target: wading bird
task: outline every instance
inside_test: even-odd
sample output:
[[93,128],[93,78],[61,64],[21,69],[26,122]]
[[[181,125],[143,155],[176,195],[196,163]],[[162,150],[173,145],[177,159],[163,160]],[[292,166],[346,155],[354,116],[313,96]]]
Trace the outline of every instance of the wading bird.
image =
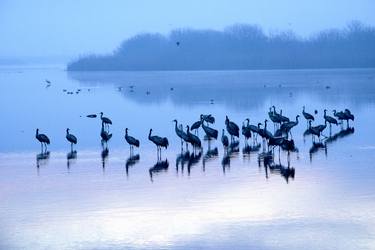
[[73,151],[73,144],[77,144],[77,139],[74,135],[69,133],[69,130],[71,129],[67,128],[66,131],[66,138],[71,144],[71,151]]
[[128,144],[129,144],[130,148],[130,153],[131,155],[134,149],[134,146],[138,148],[140,144],[139,140],[129,135],[128,134],[128,128],[126,128],[125,131],[125,139]]
[[43,144],[45,147],[45,151],[47,151],[47,145],[51,144],[50,143],[50,140],[47,135],[43,134],[39,134],[39,130],[37,127],[36,131],[36,135],[35,136],[37,140],[41,143],[41,149],[43,153]]
[[195,122],[191,125],[190,130],[192,131],[194,130],[196,134],[198,134],[198,130],[202,123],[202,121],[200,120]]
[[314,121],[314,116],[309,113],[305,112],[305,106],[303,106],[303,108],[302,113],[307,122],[307,126],[308,125],[310,120]]
[[166,148],[166,150],[169,145],[168,139],[166,137],[154,136],[150,135],[152,134],[152,129],[150,129],[148,137],[149,140],[154,143],[157,147],[157,151],[158,157],[160,152],[160,157],[161,155],[161,148],[164,147]]
[[257,139],[257,135],[259,134],[259,128],[257,126],[250,124],[250,120],[249,118],[245,119],[247,120],[247,126],[253,134],[253,139],[257,140],[255,139]]
[[239,129],[238,125],[233,122],[229,120],[228,116],[226,116],[226,118],[225,122],[226,128],[231,137],[231,142],[235,141],[234,140],[234,137],[239,137]]
[[246,126],[244,122],[243,121],[242,130],[242,134],[245,138],[245,143],[247,144],[249,138],[251,138],[251,133],[252,133],[249,126],[249,119],[244,120],[248,122],[247,123]]
[[204,122],[205,120],[208,126],[210,122],[212,124],[216,123],[215,122],[215,118],[211,115],[212,114],[206,115],[201,114],[201,120],[203,119]]
[[320,137],[322,133],[322,132],[327,126],[327,120],[325,120],[325,124],[324,125],[312,126],[311,125],[311,119],[309,122],[309,129],[313,137],[314,135],[318,137],[319,143],[320,141]]
[[343,124],[343,122],[346,118],[346,116],[344,112],[343,111],[337,112],[334,108],[333,112],[334,116],[338,118],[337,119],[341,122],[339,123]]
[[289,122],[291,120],[287,117],[282,115],[282,109],[280,109],[279,120],[280,118],[281,123]]
[[201,148],[201,141],[198,136],[195,135],[190,132],[189,126],[186,126],[187,130],[186,135],[187,133],[188,140],[193,147],[193,149],[197,148]]
[[103,112],[100,112],[100,117],[102,121],[102,123],[104,123],[107,127],[108,129],[110,123],[111,126],[112,125],[112,121],[108,118],[107,117],[103,117]]
[[284,123],[280,126],[280,130],[286,133],[287,137],[288,137],[289,132],[292,138],[292,136],[291,129],[296,126],[298,125],[298,121],[299,115],[297,115],[295,121],[292,121]]
[[188,145],[187,143],[189,142],[189,138],[187,134],[183,131],[182,125],[181,124],[179,128],[177,125],[178,123],[176,119],[172,121],[175,122],[175,130],[176,134],[181,140],[181,149],[183,148],[183,144],[184,140],[186,144],[186,149],[188,149]]
[[100,135],[102,139],[102,142],[105,142],[107,144],[110,139],[111,139],[112,135],[113,134],[109,134],[106,130],[105,132],[104,125],[104,123],[102,122],[101,132]]
[[203,123],[203,118],[202,121],[202,125],[201,125],[203,129],[206,134],[207,138],[210,139],[212,138],[217,139],[218,135],[218,131],[217,130],[207,126]]
[[345,109],[344,113],[345,115],[346,120],[345,118],[346,122],[347,120],[347,127],[349,127],[349,120],[355,121],[354,120],[354,116],[349,109]]
[[325,122],[326,120],[329,124],[330,128],[330,134],[331,132],[331,124],[339,125],[338,124],[338,123],[336,119],[330,116],[329,117],[326,113],[327,111],[328,110],[324,109],[324,116]]
[[221,141],[222,143],[224,148],[228,148],[229,144],[229,142],[228,138],[225,134],[225,130],[223,129],[222,128],[222,132]]

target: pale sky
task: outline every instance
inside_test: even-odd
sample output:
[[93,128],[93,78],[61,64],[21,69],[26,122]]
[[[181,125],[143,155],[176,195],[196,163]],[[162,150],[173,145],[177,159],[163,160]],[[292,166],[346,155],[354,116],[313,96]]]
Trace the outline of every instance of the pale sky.
[[343,27],[352,20],[357,20],[370,25],[375,25],[375,0],[316,0],[312,1],[292,0],[189,0],[180,1],[176,0],[130,0],[97,1],[93,0],[0,0],[0,58],[21,57],[29,56],[46,57],[64,56],[72,58],[89,53],[107,53],[112,51],[125,39],[142,32],[158,32],[166,34],[171,30],[177,28],[207,28],[220,30],[229,25],[240,23],[257,24],[269,32],[291,29],[301,36],[307,36],[322,29]]

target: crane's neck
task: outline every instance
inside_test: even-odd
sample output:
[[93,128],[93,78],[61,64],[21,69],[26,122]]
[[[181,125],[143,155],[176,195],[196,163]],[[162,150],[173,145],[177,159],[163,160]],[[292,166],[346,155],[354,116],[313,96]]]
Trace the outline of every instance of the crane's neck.
[[36,136],[40,135],[39,134],[39,129],[36,129]]
[[151,137],[152,129],[150,129],[149,133],[149,137],[148,135],[149,139]]

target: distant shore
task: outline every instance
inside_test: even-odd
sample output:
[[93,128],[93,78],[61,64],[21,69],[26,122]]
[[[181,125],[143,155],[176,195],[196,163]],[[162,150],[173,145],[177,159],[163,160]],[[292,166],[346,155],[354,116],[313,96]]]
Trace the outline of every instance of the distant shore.
[[194,70],[255,70],[278,69],[367,68],[375,68],[375,28],[353,22],[343,29],[322,31],[313,36],[303,39],[290,32],[283,32],[275,34],[266,34],[258,26],[244,25],[236,25],[227,28],[223,31],[205,30],[194,30],[184,29],[172,31],[168,36],[157,34],[144,34],[138,35],[123,42],[111,55],[86,55],[67,64],[67,71],[148,71],[153,70],[157,71]]

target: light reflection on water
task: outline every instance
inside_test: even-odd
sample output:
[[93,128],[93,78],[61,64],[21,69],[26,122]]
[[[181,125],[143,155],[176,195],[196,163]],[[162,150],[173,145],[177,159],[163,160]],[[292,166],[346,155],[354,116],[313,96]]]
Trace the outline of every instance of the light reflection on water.
[[[375,110],[374,70],[207,72],[139,72],[79,73],[71,74],[58,70],[25,70],[21,73],[1,70],[0,100],[2,117],[6,119],[0,125],[3,142],[0,146],[1,192],[0,247],[8,249],[26,248],[79,249],[167,248],[184,249],[208,248],[301,249],[371,249],[375,244],[374,190],[374,143],[370,135],[375,122],[371,117]],[[204,141],[203,151],[194,157],[180,152],[180,144],[174,133],[174,117],[184,124],[191,124],[203,113],[212,113],[217,121],[214,127],[222,131],[226,114],[239,124],[248,116],[253,124],[264,120],[270,104],[284,109],[282,113],[292,117],[301,112],[303,104],[311,112],[317,108],[321,116],[324,108],[328,110],[350,108],[356,116],[354,133],[349,133],[329,143],[326,150],[321,149],[309,154],[312,145],[310,136],[302,137],[306,124],[303,118],[292,134],[300,153],[291,153],[289,166],[295,168],[295,176],[287,180],[277,171],[267,171],[258,161],[258,152],[246,153],[244,142],[226,159],[219,140],[209,145]],[[96,119],[89,119],[84,115],[101,111],[114,121],[111,131],[114,135],[109,144],[108,156],[104,160],[100,143],[100,122]],[[146,138],[151,127],[156,134],[169,137],[171,147],[162,151],[162,161],[168,160],[168,167],[157,162],[156,149]],[[34,137],[36,126],[51,137],[50,155],[38,155],[40,148]],[[129,159],[129,150],[123,139],[125,126],[129,128],[129,133],[141,140],[141,148],[134,151],[139,158]],[[66,126],[78,137],[77,153],[69,155],[70,147],[65,140]],[[288,167],[287,154],[281,151],[280,162],[284,167]],[[83,89],[79,94],[67,95],[63,89]],[[52,80],[52,86],[45,89],[44,78]],[[340,129],[335,127],[332,133],[338,133]],[[129,85],[134,85],[134,91],[130,91]],[[323,121],[320,115],[317,124]]]

